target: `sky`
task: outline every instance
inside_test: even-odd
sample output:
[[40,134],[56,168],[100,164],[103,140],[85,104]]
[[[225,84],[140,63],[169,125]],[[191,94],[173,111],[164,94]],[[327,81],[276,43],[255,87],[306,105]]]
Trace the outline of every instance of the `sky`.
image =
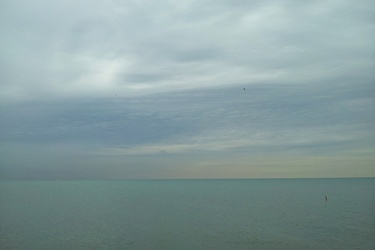
[[0,8],[0,179],[130,179],[209,178],[304,178],[375,177],[375,2],[371,0],[352,1],[346,0],[282,1],[252,0],[198,0],[154,1],[116,0],[70,0],[58,1],[36,0],[1,0]]

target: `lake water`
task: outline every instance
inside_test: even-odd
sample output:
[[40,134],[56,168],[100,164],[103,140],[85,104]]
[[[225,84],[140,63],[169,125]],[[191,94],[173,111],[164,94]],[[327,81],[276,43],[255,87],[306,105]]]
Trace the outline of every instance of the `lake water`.
[[[0,181],[0,249],[174,249],[375,249],[375,178],[362,179],[271,179],[229,180],[124,180],[102,181]],[[329,201],[324,201],[327,194]]]

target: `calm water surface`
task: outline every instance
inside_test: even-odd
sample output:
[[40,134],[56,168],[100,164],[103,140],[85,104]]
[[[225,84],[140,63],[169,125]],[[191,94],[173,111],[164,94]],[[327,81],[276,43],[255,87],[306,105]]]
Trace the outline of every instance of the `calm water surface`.
[[[284,179],[262,180],[139,180],[107,181],[0,181],[0,249],[244,249],[375,249],[375,178],[362,179]],[[323,198],[328,195],[328,202]]]

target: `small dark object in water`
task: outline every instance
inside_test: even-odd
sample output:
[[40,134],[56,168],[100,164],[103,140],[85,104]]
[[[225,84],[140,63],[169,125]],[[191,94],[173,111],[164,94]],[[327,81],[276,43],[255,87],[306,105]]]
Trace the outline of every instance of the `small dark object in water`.
[[325,201],[327,202],[328,201],[328,197],[326,195],[325,197]]
[[242,89],[245,91],[245,88]]

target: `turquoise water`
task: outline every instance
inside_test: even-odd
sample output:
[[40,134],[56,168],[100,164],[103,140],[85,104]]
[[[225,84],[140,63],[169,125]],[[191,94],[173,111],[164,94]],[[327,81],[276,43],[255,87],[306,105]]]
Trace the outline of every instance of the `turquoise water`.
[[[284,179],[262,180],[139,180],[93,181],[0,181],[0,246],[4,249],[243,249],[375,249],[375,178],[365,178],[363,179]],[[323,198],[328,195],[328,202]]]

